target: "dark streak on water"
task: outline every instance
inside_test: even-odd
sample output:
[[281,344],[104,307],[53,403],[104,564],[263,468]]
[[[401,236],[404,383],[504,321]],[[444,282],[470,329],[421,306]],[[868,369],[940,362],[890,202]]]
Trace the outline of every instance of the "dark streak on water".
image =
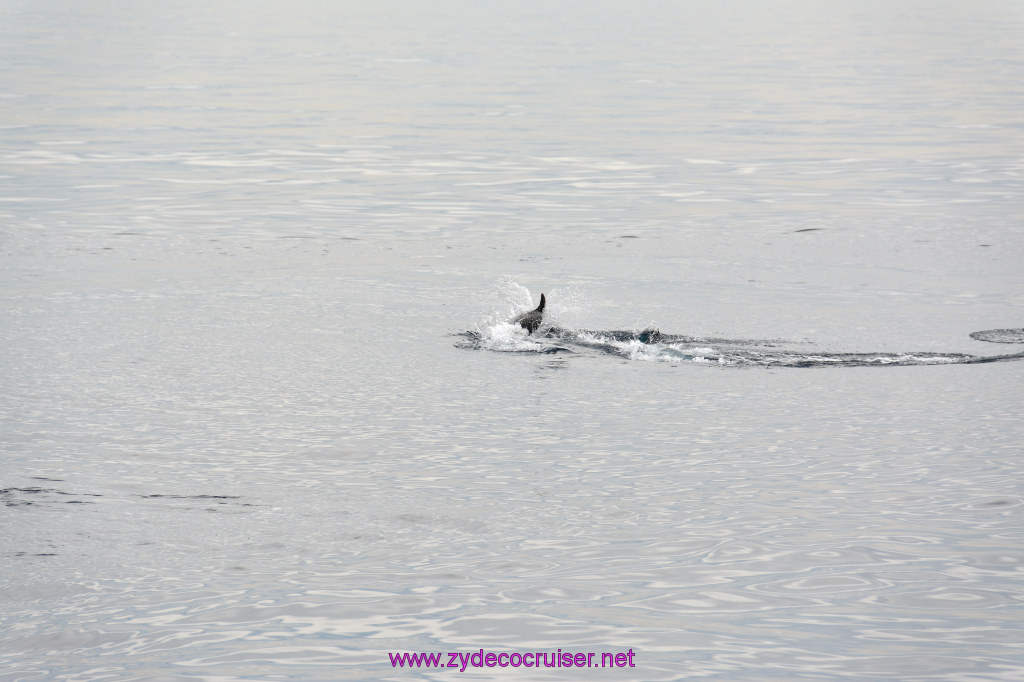
[[167,499],[184,499],[207,500],[229,500],[238,499],[239,496],[215,495],[181,495],[159,494],[151,494],[149,495],[141,495],[139,496],[145,499],[158,499],[162,498]]
[[[7,507],[30,506],[47,501],[46,497],[51,495],[72,496],[77,495],[54,489],[35,487],[18,488],[12,487],[0,489],[0,499]],[[66,504],[90,504],[88,500],[75,499],[71,500],[52,500],[62,502]],[[92,497],[101,497],[101,495],[93,494],[82,494],[76,496]],[[26,499],[29,495],[33,499]]]
[[978,331],[970,334],[971,338],[976,340],[997,343],[1003,343],[1024,344],[1024,328],[1019,328],[1015,329],[998,329]]

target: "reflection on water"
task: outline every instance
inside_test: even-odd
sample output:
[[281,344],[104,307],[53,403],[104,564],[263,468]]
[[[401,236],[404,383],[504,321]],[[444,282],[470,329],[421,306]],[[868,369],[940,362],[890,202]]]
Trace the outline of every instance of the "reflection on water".
[[[1015,210],[1024,185],[1024,164],[1019,157],[986,159],[966,164],[960,160],[888,160],[842,158],[712,161],[655,155],[643,164],[607,156],[573,157],[409,149],[385,140],[374,144],[357,140],[284,149],[151,152],[114,150],[93,142],[64,147],[0,148],[0,168],[10,174],[4,208],[9,220],[38,227],[59,225],[64,232],[106,235],[159,235],[168,233],[215,237],[285,237],[356,238],[514,234],[604,234],[616,238],[654,230],[745,228],[795,233],[840,229],[851,221],[875,229],[891,229],[894,209],[912,210],[921,222],[939,220],[950,214],[1003,216]],[[637,201],[644,207],[641,219],[634,210]]]
[[[386,650],[566,649],[595,650],[632,646],[640,653],[641,677],[672,679],[682,655],[693,673],[744,679],[783,679],[797,664],[802,673],[855,678],[875,671],[922,676],[905,654],[907,645],[929,653],[936,674],[993,676],[1013,661],[1020,594],[1010,586],[1024,563],[1024,553],[1006,545],[1024,500],[1019,496],[992,496],[992,484],[1012,471],[1010,440],[996,436],[983,459],[986,475],[973,475],[953,450],[933,443],[902,452],[890,447],[901,441],[928,443],[927,433],[902,432],[887,444],[868,423],[872,412],[847,414],[848,436],[815,437],[810,426],[799,439],[756,445],[773,416],[716,430],[726,422],[710,420],[676,453],[679,437],[663,422],[634,447],[613,445],[619,430],[613,417],[599,439],[510,430],[520,447],[486,446],[492,432],[407,459],[385,451],[362,457],[327,451],[320,457],[160,463],[168,481],[131,479],[132,465],[111,482],[53,482],[44,492],[7,491],[40,504],[15,508],[15,535],[7,544],[33,553],[5,556],[7,564],[36,574],[19,580],[30,592],[12,596],[12,621],[4,634],[7,671],[58,671],[62,661],[85,661],[118,678],[160,669],[246,676],[269,666],[292,667],[326,679],[341,665],[355,676],[379,676]],[[222,470],[220,487],[202,482],[202,468]],[[65,512],[54,507],[76,499],[94,502]],[[117,468],[95,463],[107,476]],[[60,526],[44,515],[61,513]]]
[[[1006,2],[581,3],[238,2],[0,3],[0,583],[0,677],[10,680],[450,678],[446,671],[393,672],[387,651],[637,651],[635,670],[575,671],[579,679],[842,679],[991,681],[1024,677],[1021,649],[1021,367],[1017,347],[1021,337],[1021,11]],[[521,281],[549,294],[549,329],[530,338],[505,321],[533,302]],[[504,274],[498,311],[468,334],[462,331],[488,303],[479,292]],[[529,679],[565,679],[570,670],[540,670]],[[489,669],[465,674],[502,680],[515,672]]]

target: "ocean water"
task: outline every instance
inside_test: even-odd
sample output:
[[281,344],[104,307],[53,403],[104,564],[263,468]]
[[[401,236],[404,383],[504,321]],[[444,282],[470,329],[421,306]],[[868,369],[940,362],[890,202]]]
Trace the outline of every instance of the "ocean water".
[[[0,680],[522,679],[1007,681],[1024,679],[1024,49],[1024,8],[1017,2],[518,2],[27,2],[0,0]],[[633,653],[625,667],[393,666],[392,654],[553,652]],[[545,326],[530,336],[508,321],[544,294]]]

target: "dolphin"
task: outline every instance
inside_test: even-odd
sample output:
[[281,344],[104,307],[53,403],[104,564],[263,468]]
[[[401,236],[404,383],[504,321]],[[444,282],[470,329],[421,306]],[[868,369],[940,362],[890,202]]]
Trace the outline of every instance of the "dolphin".
[[517,323],[531,334],[539,328],[542,322],[544,309],[546,304],[545,296],[542,292],[540,299],[540,303],[538,307],[533,310],[523,313],[512,320],[513,324]]

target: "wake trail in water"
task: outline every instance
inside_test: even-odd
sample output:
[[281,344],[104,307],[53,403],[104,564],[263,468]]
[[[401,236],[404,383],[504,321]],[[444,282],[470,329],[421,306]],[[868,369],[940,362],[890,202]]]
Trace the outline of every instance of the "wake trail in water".
[[[779,340],[733,339],[666,334],[652,328],[635,331],[611,330],[578,330],[552,326],[529,335],[517,325],[502,322],[458,334],[462,339],[454,345],[466,349],[521,353],[587,353],[643,361],[731,366],[791,367],[796,368],[976,364],[1020,360],[1024,359],[1024,352],[987,356],[950,352],[819,352],[788,347],[796,344]],[[1024,329],[1004,329],[970,334],[976,340],[996,340],[1002,343],[1024,343]]]
[[[997,355],[976,355],[954,352],[832,352],[809,350],[812,344],[773,339],[733,339],[714,337],[700,337],[664,333],[652,326],[639,330],[594,330],[573,328],[572,321],[591,315],[582,293],[577,287],[553,288],[549,291],[549,301],[540,327],[532,335],[512,320],[534,306],[534,300],[527,288],[519,284],[509,275],[498,283],[496,293],[498,306],[471,330],[456,334],[460,338],[455,344],[458,348],[508,353],[571,353],[610,356],[629,360],[728,366],[793,367],[797,368],[981,364],[1024,359],[1024,351]],[[1024,328],[977,331],[969,334],[975,340],[999,343],[1024,344]]]

